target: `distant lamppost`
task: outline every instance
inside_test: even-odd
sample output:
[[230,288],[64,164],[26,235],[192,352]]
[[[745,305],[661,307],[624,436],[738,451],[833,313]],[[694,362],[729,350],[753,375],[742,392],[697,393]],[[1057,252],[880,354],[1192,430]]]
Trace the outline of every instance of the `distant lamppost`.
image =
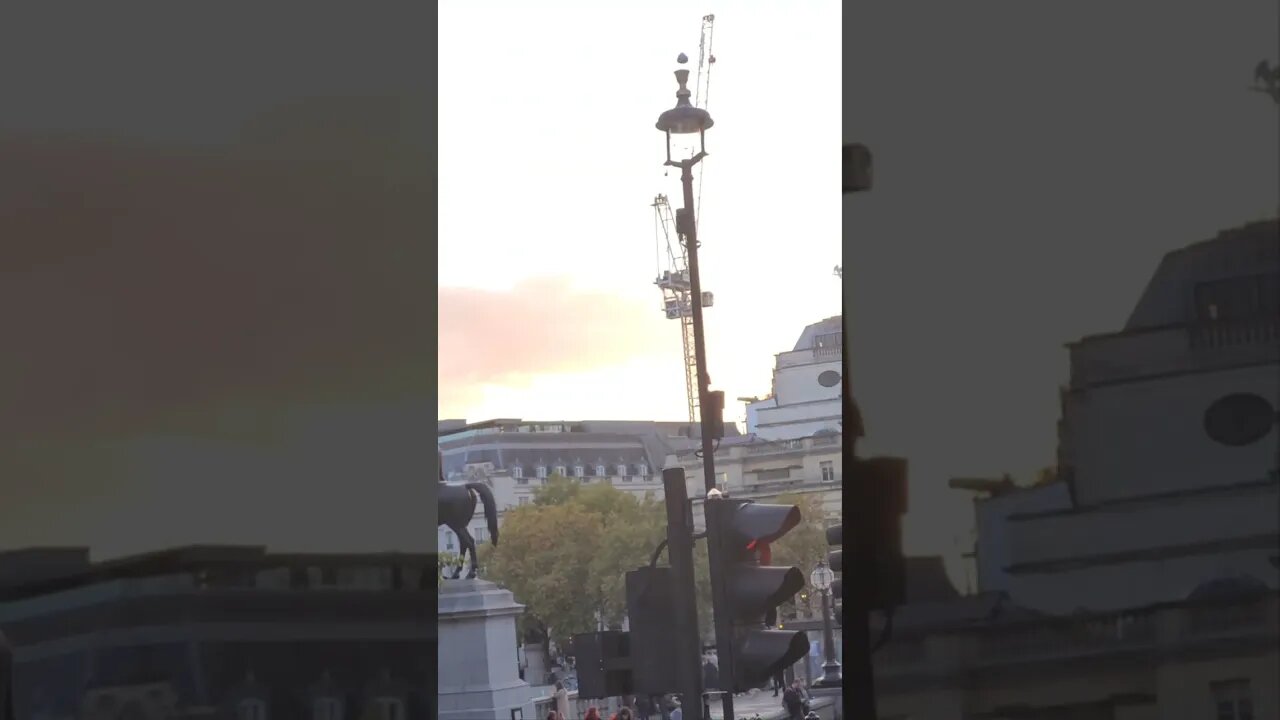
[[825,561],[819,561],[812,572],[810,579],[812,585],[822,594],[822,609],[824,652],[823,677],[813,686],[818,688],[838,687],[842,685],[841,663],[835,658],[834,639],[831,622],[830,599],[830,591],[835,578],[834,572],[826,565]]

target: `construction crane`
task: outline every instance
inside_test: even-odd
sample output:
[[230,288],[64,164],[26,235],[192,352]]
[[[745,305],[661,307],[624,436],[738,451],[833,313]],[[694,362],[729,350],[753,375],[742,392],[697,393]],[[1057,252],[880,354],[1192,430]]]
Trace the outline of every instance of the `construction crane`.
[[[698,379],[695,353],[690,276],[688,271],[687,252],[677,232],[672,209],[666,195],[658,194],[652,204],[655,215],[655,237],[659,259],[658,275],[654,283],[663,293],[663,309],[667,319],[680,319],[686,387],[689,423],[699,422]],[[695,88],[695,106],[706,110],[708,100],[711,67],[716,61],[712,51],[712,39],[715,16],[709,13],[702,20],[698,67]],[[696,222],[701,223],[701,198],[702,180],[705,176],[705,161],[704,172],[700,174],[695,209]],[[712,293],[704,291],[700,300],[703,307],[712,307],[714,299]]]

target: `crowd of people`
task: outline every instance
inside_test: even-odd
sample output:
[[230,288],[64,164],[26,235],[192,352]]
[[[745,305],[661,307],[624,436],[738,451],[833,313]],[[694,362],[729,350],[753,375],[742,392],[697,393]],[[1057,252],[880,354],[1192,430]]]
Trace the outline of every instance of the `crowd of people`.
[[[608,720],[682,720],[681,699],[673,694],[660,697],[628,696],[620,697],[618,710],[610,715]],[[773,696],[781,698],[781,704],[787,715],[787,720],[816,720],[816,715],[811,708],[809,691],[801,678],[793,678],[788,685],[784,673],[779,672],[773,679]],[[550,710],[545,720],[579,720],[572,715],[568,689],[563,681],[555,679],[554,709]],[[703,685],[709,692],[719,689],[719,675],[714,656],[704,656],[703,673]],[[580,720],[604,720],[598,707],[589,706]]]

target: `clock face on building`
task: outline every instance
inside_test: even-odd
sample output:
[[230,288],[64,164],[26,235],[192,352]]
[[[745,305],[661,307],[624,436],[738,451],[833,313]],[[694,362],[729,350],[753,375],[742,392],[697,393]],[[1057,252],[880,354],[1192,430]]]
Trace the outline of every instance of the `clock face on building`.
[[841,382],[841,375],[838,371],[828,370],[821,373],[818,377],[818,383],[824,387],[834,387]]
[[1269,401],[1260,396],[1247,393],[1237,393],[1220,398],[1209,406],[1204,415],[1204,424],[1207,435],[1216,442],[1233,447],[1242,447],[1258,441],[1267,436],[1276,420],[1276,410]]

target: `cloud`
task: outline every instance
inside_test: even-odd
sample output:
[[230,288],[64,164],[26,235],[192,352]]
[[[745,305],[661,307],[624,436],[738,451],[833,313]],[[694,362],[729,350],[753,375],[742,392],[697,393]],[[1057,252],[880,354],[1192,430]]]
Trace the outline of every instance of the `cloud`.
[[449,395],[456,401],[464,396],[475,397],[481,385],[519,383],[533,376],[551,373],[569,373],[618,364],[637,356],[669,351],[669,333],[663,333],[664,317],[649,303],[603,293],[574,291],[566,278],[547,277],[528,280],[507,292],[445,287],[439,288],[439,378],[442,400]]

